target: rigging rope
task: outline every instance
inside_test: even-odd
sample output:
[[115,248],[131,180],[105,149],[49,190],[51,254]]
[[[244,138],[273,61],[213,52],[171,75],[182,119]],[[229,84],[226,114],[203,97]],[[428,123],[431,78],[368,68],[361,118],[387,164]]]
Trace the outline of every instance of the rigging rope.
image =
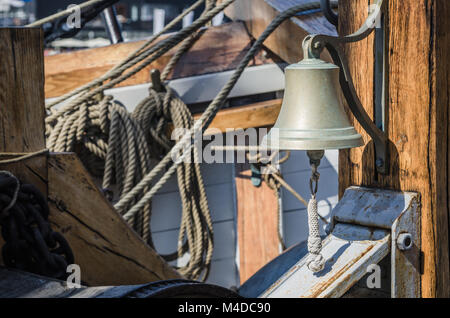
[[[41,26],[46,23],[51,22],[57,19],[68,15],[73,13],[74,12],[74,8],[72,7],[67,9],[39,20],[25,26],[26,27],[37,27]],[[105,0],[90,0],[85,2],[78,5],[78,7],[80,10],[93,5],[101,2]]]
[[[48,148],[55,151],[76,151],[95,176],[103,176],[103,185],[105,193],[110,196],[113,183],[118,187],[119,201],[113,205],[133,227],[152,245],[150,229],[150,201],[176,171],[183,204],[183,213],[180,231],[178,251],[165,257],[171,261],[183,255],[188,250],[190,254],[188,264],[180,269],[183,274],[192,279],[207,279],[212,255],[213,239],[212,224],[203,183],[198,164],[187,163],[183,161],[186,157],[196,155],[196,147],[192,147],[191,140],[194,133],[206,130],[253,56],[260,50],[264,41],[282,22],[302,11],[306,11],[320,7],[319,3],[310,3],[296,6],[282,13],[273,20],[247,53],[227,83],[216,97],[209,105],[198,121],[194,122],[186,105],[168,88],[166,93],[157,92],[151,87],[148,96],[136,109],[133,114],[129,114],[124,107],[109,96],[103,96],[103,91],[112,87],[138,72],[181,42],[180,47],[163,72],[162,78],[166,79],[171,69],[183,54],[201,34],[200,28],[235,0],[227,0],[215,7],[215,1],[207,1],[206,10],[193,24],[164,40],[152,45],[158,36],[153,37],[123,62],[100,78],[63,96],[47,106],[51,113],[46,118],[48,141]],[[181,137],[173,147],[165,135],[166,124],[171,121],[178,127],[189,129],[189,133]],[[153,169],[149,168],[150,158],[155,156],[155,145],[163,149],[163,157]],[[67,102],[58,111],[51,108],[63,101]],[[174,154],[178,154],[178,161],[174,163],[172,159]],[[162,173],[161,178],[152,186],[152,182]],[[202,0],[189,8],[193,10]]]

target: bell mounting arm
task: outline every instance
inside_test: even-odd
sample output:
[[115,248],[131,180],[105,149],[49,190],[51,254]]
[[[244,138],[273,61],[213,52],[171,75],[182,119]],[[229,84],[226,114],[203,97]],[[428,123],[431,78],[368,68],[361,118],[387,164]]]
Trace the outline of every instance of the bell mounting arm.
[[368,37],[374,30],[383,8],[383,0],[379,0],[364,24],[358,31],[350,35],[342,37],[336,37],[324,35],[310,35],[306,37],[303,43],[303,48],[305,56],[318,58],[325,47],[330,54],[333,61],[340,69],[339,82],[345,98],[350,109],[355,117],[372,139],[375,147],[376,160],[375,160],[377,172],[381,174],[388,174],[387,138],[386,134],[380,129],[375,124],[365,110],[356,92],[341,46],[342,44],[356,42],[360,41]]

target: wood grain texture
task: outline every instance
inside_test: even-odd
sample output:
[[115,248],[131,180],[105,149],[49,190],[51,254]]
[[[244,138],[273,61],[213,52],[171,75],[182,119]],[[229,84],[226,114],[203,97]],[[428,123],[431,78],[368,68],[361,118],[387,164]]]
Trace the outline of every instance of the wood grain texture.
[[[45,98],[57,97],[93,80],[102,75],[126,58],[130,54],[141,46],[146,41],[135,41],[98,48],[83,50],[45,57],[45,75],[46,79],[45,90]],[[249,49],[251,44],[251,39],[242,23],[236,22],[206,29],[200,38],[186,54],[180,59],[169,78],[172,79],[218,72],[234,69]],[[175,47],[150,65],[118,86],[125,86],[141,84],[150,82],[149,71],[154,68],[162,70],[178,48]],[[259,54],[249,65],[259,65],[274,61]],[[171,35],[165,35],[160,37],[160,41],[165,39]]]
[[270,189],[263,181],[260,187],[253,186],[251,179],[251,172],[249,164],[236,164],[236,175],[237,213],[238,244],[239,248],[239,260],[240,264],[239,269],[241,284],[249,278],[257,271],[274,258],[279,255],[280,249],[278,238],[278,210],[277,197],[272,189]]
[[[228,109],[224,109],[218,112],[205,134],[208,135],[209,133],[214,134],[219,130],[223,133],[231,128],[240,129],[273,126],[278,116],[281,107],[282,99],[277,99],[275,100],[271,100],[265,101],[243,106],[235,107]],[[202,114],[195,114],[193,119],[199,119]]]
[[[336,35],[335,28],[325,19],[321,13],[316,13],[297,18],[296,17],[286,21],[276,30],[268,38],[264,43],[267,48],[288,63],[295,63],[302,59],[303,56],[301,46],[304,37],[309,34],[325,34]],[[237,0],[225,10],[225,14],[233,20],[238,21],[244,21],[249,32],[254,38],[258,38],[274,18],[281,12],[296,5],[312,2],[308,0]],[[325,53],[323,58],[330,61],[329,55]]]
[[[28,153],[45,149],[44,122],[44,96],[43,92],[44,80],[43,34],[40,29],[20,28],[0,28],[0,152],[9,153]],[[0,169],[11,171],[24,182],[33,183],[44,193],[46,193],[47,168],[45,156],[28,159],[22,163],[2,165]]]
[[132,230],[99,191],[97,187],[75,154],[52,154],[49,158],[49,192],[50,220],[53,228],[63,234],[73,249],[75,256],[75,262],[81,267],[81,278],[83,282],[91,286],[137,284],[181,277],[178,273],[173,269]]
[[[449,228],[448,139],[449,75],[450,71],[448,59],[449,41],[449,22],[450,6],[447,0],[427,0],[407,1],[387,0],[388,25],[388,63],[389,101],[387,107],[386,129],[390,142],[389,149],[390,173],[384,176],[376,174],[373,167],[373,148],[365,135],[366,147],[341,152],[339,167],[340,192],[350,185],[358,185],[416,191],[421,194],[422,215],[421,220],[423,258],[422,262],[423,272],[421,281],[422,297],[449,297]],[[368,41],[347,48],[347,54],[356,88],[368,112],[372,115],[373,105],[373,87],[370,83],[373,79],[373,36]],[[344,35],[356,30],[367,13],[367,0],[340,0],[340,15],[347,19],[340,19],[340,33]]]

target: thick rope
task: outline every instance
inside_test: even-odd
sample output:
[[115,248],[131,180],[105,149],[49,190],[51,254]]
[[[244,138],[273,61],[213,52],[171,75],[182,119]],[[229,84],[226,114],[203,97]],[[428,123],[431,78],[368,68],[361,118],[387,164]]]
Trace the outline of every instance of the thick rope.
[[[185,271],[191,277],[207,276],[212,255],[212,223],[210,219],[203,183],[198,165],[193,165],[194,169],[186,167],[182,159],[196,154],[196,148],[192,149],[191,136],[196,132],[203,132],[209,125],[253,56],[258,52],[266,38],[284,21],[300,11],[310,10],[320,5],[316,3],[297,6],[280,14],[269,26],[248,52],[228,82],[204,112],[200,120],[194,124],[187,111],[185,118],[179,110],[186,106],[169,92],[162,96],[158,93],[150,91],[156,108],[140,106],[131,117],[123,107],[102,94],[105,89],[110,88],[136,73],[182,41],[180,53],[174,56],[163,74],[165,78],[184,51],[188,50],[199,34],[198,29],[234,1],[228,0],[206,12],[190,26],[184,29],[165,40],[143,50],[101,78],[65,96],[61,100],[76,96],[60,109],[51,113],[47,118],[48,148],[58,151],[69,151],[81,147],[77,152],[89,156],[90,169],[104,176],[103,185],[107,194],[112,192],[108,187],[115,182],[118,186],[119,200],[114,206],[132,226],[148,239],[149,244],[153,246],[149,230],[145,231],[145,227],[149,223],[149,212],[150,200],[177,170],[180,193],[187,217],[182,219],[179,242],[178,257],[189,249],[191,257]],[[182,137],[174,146],[165,136],[163,129],[167,120],[178,121],[186,128],[190,128],[190,132]],[[166,150],[165,155],[151,171],[147,165],[152,143]],[[151,182],[166,169],[168,169],[153,186]],[[196,191],[188,191],[191,184],[200,184]],[[172,164],[172,154],[179,154],[179,160]],[[202,225],[202,230],[195,230],[198,225]],[[197,257],[206,251],[206,257]],[[124,70],[132,68],[129,72],[122,74]],[[103,85],[104,78],[111,79]],[[172,107],[177,108],[172,114]]]
[[313,272],[317,272],[322,271],[325,265],[325,261],[321,253],[322,246],[319,229],[317,201],[314,194],[308,204],[308,223],[309,227],[308,246],[308,251],[310,254],[308,258],[307,265],[309,269]]
[[0,153],[0,156],[4,155],[13,156],[17,156],[17,157],[9,159],[4,159],[0,160],[0,164],[10,164],[20,162],[24,160],[30,159],[44,154],[46,154],[50,151],[47,149],[43,149],[38,151],[30,153],[25,154],[5,153]]
[[[247,65],[253,57],[261,48],[263,43],[278,26],[286,20],[296,15],[298,12],[312,10],[320,7],[319,3],[309,3],[296,6],[283,12],[275,18],[262,34],[254,43],[252,47],[247,53],[229,80],[216,97],[210,104],[202,115],[200,119],[196,121],[189,134],[183,137],[161,161],[154,167],[150,173],[146,175],[136,187],[115,204],[115,208],[119,210],[123,210],[133,198],[152,182],[158,175],[172,163],[171,153],[177,153],[182,149],[190,150],[193,146],[189,146],[192,137],[196,132],[206,130],[216,114],[220,109],[232,89]],[[176,164],[171,166],[153,187],[143,196],[141,200],[125,213],[125,218],[129,218],[139,211],[142,206],[156,194],[169,179],[176,169]],[[179,161],[183,160],[188,151],[179,157]]]
[[308,239],[308,249],[309,255],[307,261],[307,267],[313,272],[319,272],[324,269],[326,260],[323,257],[321,253],[322,247],[322,243],[319,230],[319,221],[318,206],[316,197],[318,182],[320,175],[317,170],[320,163],[320,159],[323,155],[323,151],[318,156],[318,152],[308,152],[312,169],[312,174],[310,180],[311,199],[310,200],[307,207],[309,232]]
[[[44,18],[36,21],[30,24],[26,25],[26,27],[37,27],[41,26],[46,23],[51,22],[57,19],[68,15],[74,12],[74,8],[71,8],[64,10],[57,13]],[[80,10],[98,3],[102,2],[104,0],[90,0],[85,2],[78,5]]]
[[[196,32],[216,15],[233,2],[235,0],[225,0],[224,2],[205,13],[190,25],[166,39],[155,44],[147,49],[141,51],[132,56],[130,60],[111,70],[101,77],[57,99],[46,107],[50,108],[73,97],[60,109],[47,117],[46,122],[51,123],[60,115],[74,107],[88,100],[107,89],[111,88],[139,72],[178,44],[182,41]],[[128,72],[124,73],[127,69]]]
[[[181,257],[188,251],[190,255],[189,261],[187,265],[179,269],[180,273],[188,277],[194,277],[198,279],[203,271],[203,280],[207,277],[212,259],[213,243],[213,234],[212,221],[209,210],[203,180],[198,163],[184,163],[177,166],[177,177],[182,205],[182,216],[178,242],[178,251],[169,255],[162,255],[166,260],[171,261]],[[141,125],[149,138],[160,145],[165,154],[170,150],[172,142],[166,136],[166,131],[169,123],[172,122],[175,129],[181,128],[188,129],[192,127],[194,121],[192,115],[187,107],[180,99],[176,97],[169,87],[166,87],[167,93],[157,93],[151,88],[149,97],[142,101],[135,110],[133,115]],[[198,155],[194,149],[193,157]]]

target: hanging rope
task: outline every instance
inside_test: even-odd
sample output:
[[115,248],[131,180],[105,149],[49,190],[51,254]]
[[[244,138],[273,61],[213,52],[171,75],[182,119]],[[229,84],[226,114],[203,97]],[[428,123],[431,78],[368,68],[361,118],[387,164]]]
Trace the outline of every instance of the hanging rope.
[[[68,8],[57,13],[36,21],[30,24],[26,25],[26,27],[37,27],[41,26],[46,23],[51,22],[60,18],[68,15],[73,13],[74,12],[74,8]],[[105,0],[90,0],[85,2],[78,5],[78,7],[80,10],[104,1]]]
[[[199,166],[194,164],[185,164],[183,160],[188,156],[196,155],[196,149],[191,146],[191,137],[196,132],[206,130],[251,59],[258,52],[266,38],[284,21],[300,11],[305,11],[320,7],[318,3],[297,6],[282,13],[273,21],[253,45],[227,83],[201,116],[200,120],[194,123],[187,107],[168,88],[166,93],[157,92],[151,87],[149,95],[136,109],[133,114],[129,114],[122,105],[113,101],[110,96],[103,96],[103,91],[114,86],[138,72],[176,45],[181,43],[179,50],[172,58],[161,77],[165,79],[181,56],[202,33],[198,29],[235,0],[227,0],[214,7],[214,1],[210,1],[201,17],[188,27],[160,42],[153,44],[157,36],[152,38],[144,45],[123,62],[100,78],[60,98],[48,106],[50,113],[46,120],[48,140],[48,148],[55,151],[76,151],[94,175],[103,176],[104,192],[111,198],[113,184],[118,187],[119,201],[113,205],[133,227],[153,246],[150,233],[150,202],[152,198],[176,171],[183,204],[183,213],[179,241],[178,252],[164,256],[168,259],[181,256],[189,250],[190,256],[188,264],[179,270],[190,278],[206,279],[212,256],[213,236],[212,225]],[[176,144],[166,138],[164,128],[168,122],[173,122],[174,126],[190,129],[189,133],[181,137]],[[148,165],[150,160],[158,151],[156,145],[162,150],[163,157],[152,170]],[[67,101],[59,110],[52,110],[53,106],[63,101]],[[179,161],[173,165],[172,154],[179,154]],[[167,170],[153,186],[152,183],[166,168]]]
[[[150,168],[150,158],[159,159],[159,153],[166,154],[174,143],[166,137],[168,125],[172,122],[176,128],[190,128],[193,123],[193,118],[186,105],[167,88],[167,93],[159,93],[150,87],[149,97],[140,103],[133,114],[129,114],[123,106],[113,102],[110,96],[97,96],[97,100],[93,99],[58,118],[58,123],[51,131],[49,138],[49,146],[56,151],[72,151],[76,149],[83,161],[94,175],[99,176],[103,175],[103,191],[111,200],[113,196],[112,185],[117,186],[119,198],[133,187]],[[187,164],[178,168],[178,180],[183,209],[178,251],[169,255],[162,255],[166,260],[171,261],[181,257],[187,252],[191,255],[187,265],[178,270],[188,278],[198,279],[203,272],[203,280],[207,277],[211,262],[213,247],[212,223],[198,163],[193,166]],[[129,223],[143,238],[154,249],[150,228],[151,209],[149,201],[134,217],[127,219]],[[181,57],[198,39],[203,32],[199,31],[184,40],[165,68],[162,77],[166,78]],[[209,1],[204,12],[212,8],[212,2]],[[131,203],[141,198],[139,193]]]
[[316,197],[320,175],[317,169],[320,164],[320,160],[323,156],[323,151],[308,151],[308,155],[310,159],[310,163],[312,170],[312,174],[310,180],[310,184],[311,198],[308,204],[308,224],[309,228],[308,245],[308,250],[309,254],[307,262],[307,267],[313,272],[318,272],[324,269],[325,264],[325,260],[321,254],[322,247],[322,243],[319,230],[318,213],[318,207]]
[[[190,151],[193,146],[189,146],[192,136],[200,130],[204,132],[206,130],[221,107],[242,73],[252,58],[261,48],[262,44],[267,38],[281,23],[297,14],[299,12],[320,8],[319,3],[309,3],[296,6],[283,12],[273,20],[260,37],[256,40],[226,84],[200,117],[195,123],[189,134],[184,135],[171,150],[176,153],[183,149]],[[134,198],[136,194],[141,193],[145,187],[149,185],[159,174],[170,165],[170,167],[152,188],[129,210],[125,214],[125,218],[129,218],[139,211],[142,206],[156,194],[175,171],[177,166],[172,164],[172,160],[170,152],[154,167],[150,173],[146,175],[136,187],[115,204],[116,209],[121,210]],[[179,157],[180,162],[184,158],[183,155]]]

